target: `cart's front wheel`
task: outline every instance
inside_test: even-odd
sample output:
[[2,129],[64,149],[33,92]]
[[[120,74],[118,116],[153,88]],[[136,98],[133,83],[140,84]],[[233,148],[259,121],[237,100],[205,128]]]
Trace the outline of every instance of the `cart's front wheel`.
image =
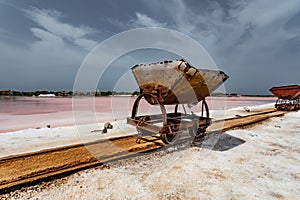
[[166,144],[174,143],[180,136],[179,126],[173,122],[169,122],[169,130],[165,132],[162,132],[161,135],[161,140]]
[[176,134],[164,133],[161,134],[161,139],[165,144],[169,144],[174,142],[176,139],[175,140]]
[[207,128],[199,128],[193,127],[189,129],[189,133],[191,137],[200,137],[205,135],[206,129]]

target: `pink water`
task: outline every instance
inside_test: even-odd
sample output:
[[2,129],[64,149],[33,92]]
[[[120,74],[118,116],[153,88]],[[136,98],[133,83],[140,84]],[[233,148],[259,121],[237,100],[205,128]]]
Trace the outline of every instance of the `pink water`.
[[[114,120],[121,120],[131,115],[131,110],[135,97],[99,97],[95,98],[89,97],[77,98],[76,101],[76,120],[74,120],[72,104],[72,98],[47,98],[25,97],[12,98],[0,99],[0,133],[32,128],[45,127],[49,125],[53,127],[72,125],[76,123],[92,123],[96,121],[98,122],[102,122]],[[211,110],[222,110],[237,107],[261,105],[275,102],[276,98],[258,97],[209,97],[207,100]],[[150,109],[152,109],[146,102],[142,101],[140,107],[140,112],[146,112]],[[96,111],[91,113],[91,107]]]

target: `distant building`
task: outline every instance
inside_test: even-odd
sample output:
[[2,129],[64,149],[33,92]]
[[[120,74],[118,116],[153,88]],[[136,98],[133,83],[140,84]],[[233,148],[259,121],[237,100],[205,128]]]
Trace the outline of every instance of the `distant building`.
[[13,93],[13,91],[11,90],[2,90],[1,92],[0,90],[0,94],[3,95],[12,95]]
[[55,97],[55,94],[39,94],[38,97]]
[[232,93],[228,96],[233,97],[241,97],[243,95],[235,93]]

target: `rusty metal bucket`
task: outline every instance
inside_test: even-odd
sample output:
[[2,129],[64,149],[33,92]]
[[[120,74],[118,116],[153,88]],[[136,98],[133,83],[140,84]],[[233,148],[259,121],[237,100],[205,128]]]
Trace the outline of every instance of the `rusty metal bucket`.
[[[160,102],[165,105],[169,105],[193,103],[199,102],[208,96],[224,82],[228,77],[223,71],[214,70],[198,69],[190,65],[185,60],[177,60],[175,61],[167,61],[149,64],[143,64],[134,66],[132,70],[140,89],[141,94],[147,93],[148,94],[153,94],[158,97]],[[148,103],[153,105],[158,103],[150,97],[145,97]]]

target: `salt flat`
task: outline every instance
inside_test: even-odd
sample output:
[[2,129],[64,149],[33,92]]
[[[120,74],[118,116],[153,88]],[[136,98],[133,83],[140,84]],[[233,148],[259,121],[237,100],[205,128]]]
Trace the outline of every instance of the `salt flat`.
[[[104,123],[81,124],[77,125],[57,127],[53,128],[41,128],[37,129],[31,128],[18,131],[14,131],[0,134],[0,157],[19,154],[57,147],[83,143],[85,142],[89,142],[101,139],[107,139],[109,138],[136,134],[136,130],[135,127],[126,124],[126,119],[111,122],[114,128],[112,130],[108,130],[109,133],[103,134],[101,130],[103,129]],[[263,109],[274,108],[274,103],[264,105],[248,107],[252,110],[249,112],[245,111],[244,107],[240,107],[234,108],[227,110],[219,110],[211,111],[211,117],[216,120],[233,117],[237,115],[247,115],[252,114]]]
[[161,155],[151,155],[140,158],[128,160],[112,166],[108,169],[97,168],[83,171],[70,176],[61,181],[56,181],[46,185],[35,186],[25,190],[16,192],[7,197],[18,199],[92,199],[177,199],[298,199],[300,192],[300,153],[299,149],[300,141],[300,111],[288,113],[281,117],[277,117],[244,129],[238,129],[227,132],[220,137],[215,149],[201,148],[190,148]]

